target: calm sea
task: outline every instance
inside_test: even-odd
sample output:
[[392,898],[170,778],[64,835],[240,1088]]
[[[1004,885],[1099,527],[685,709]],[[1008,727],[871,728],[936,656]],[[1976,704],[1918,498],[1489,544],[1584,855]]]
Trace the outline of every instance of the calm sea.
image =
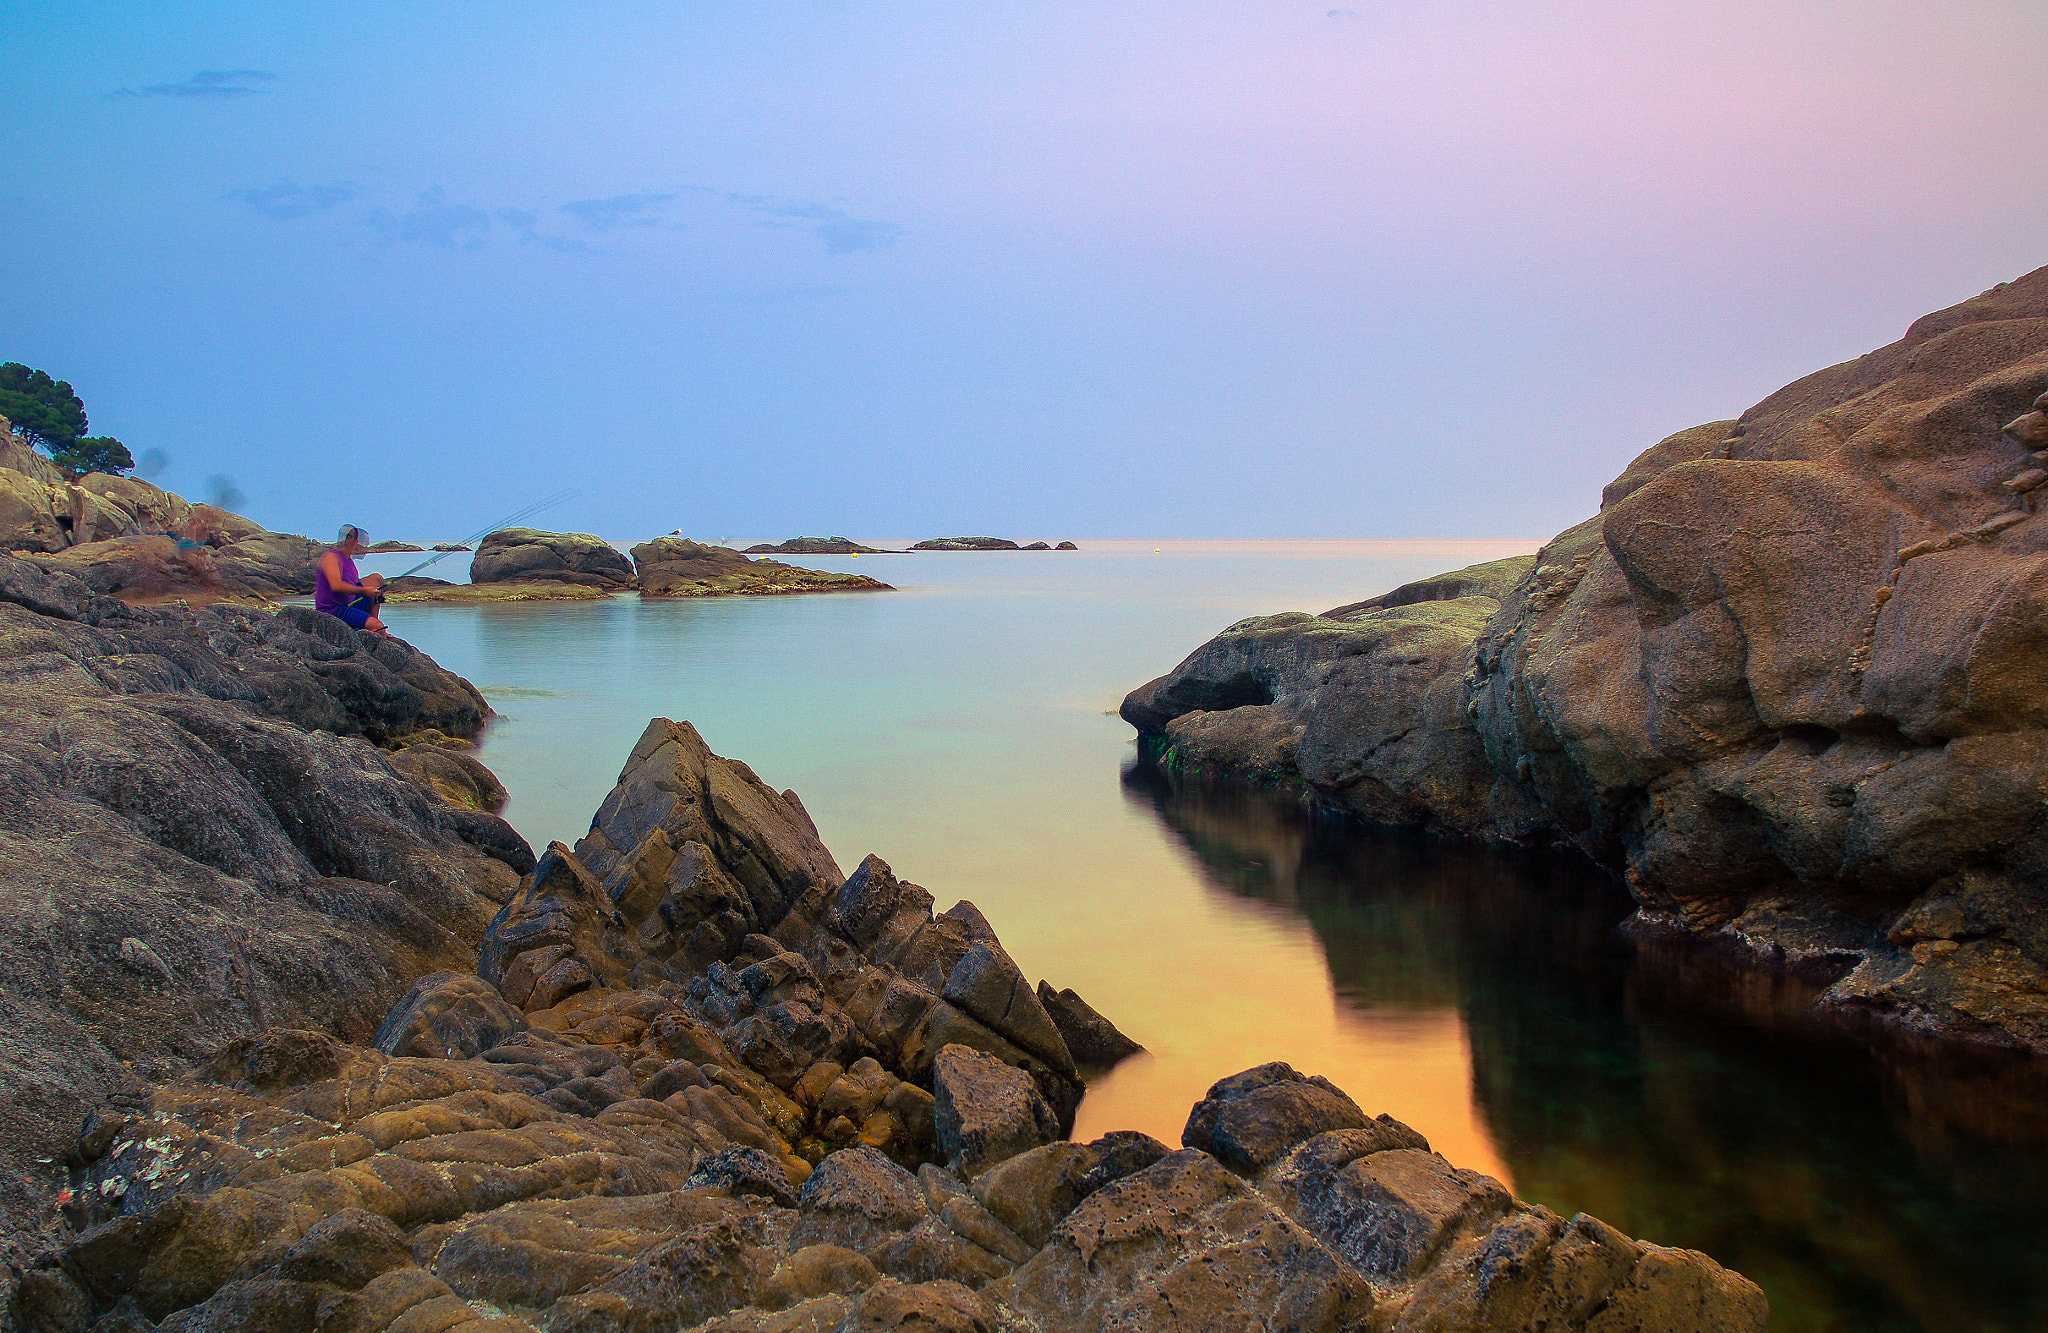
[[[534,845],[579,837],[650,716],[692,721],[714,748],[800,795],[844,870],[874,851],[945,906],[964,897],[983,909],[1026,974],[1078,992],[1149,1049],[1091,1086],[1075,1134],[1135,1127],[1177,1144],[1189,1107],[1217,1077],[1272,1059],[1330,1077],[1370,1113],[1387,1112],[1423,1131],[1437,1150],[1566,1215],[1584,1209],[1644,1239],[1704,1250],[1766,1286],[1778,1330],[2037,1330],[2048,1326],[2048,1115],[2043,1063],[1862,1040],[1807,1019],[1799,983],[1726,970],[1707,956],[1637,948],[1613,932],[1630,905],[1608,878],[1580,864],[1372,831],[1307,814],[1287,796],[1169,781],[1135,765],[1131,730],[1114,715],[1121,698],[1239,617],[1346,604],[1428,574],[1535,549],[1535,542],[1083,541],[1081,552],[803,557],[797,563],[878,576],[897,593],[659,602],[391,607],[392,628],[480,686],[499,714],[481,754],[513,793],[505,815]],[[394,574],[423,557],[383,555],[362,565]],[[457,554],[428,572],[460,580],[467,558]]]

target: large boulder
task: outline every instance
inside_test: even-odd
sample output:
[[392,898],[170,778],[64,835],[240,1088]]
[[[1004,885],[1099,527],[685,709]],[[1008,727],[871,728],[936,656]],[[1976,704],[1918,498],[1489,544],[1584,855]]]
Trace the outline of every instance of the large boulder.
[[495,989],[476,976],[442,970],[418,979],[385,1018],[370,1043],[385,1054],[450,1059],[466,1059],[498,1046],[528,1026],[522,1014],[505,1002]]
[[633,566],[626,556],[595,535],[551,533],[525,528],[508,528],[487,535],[477,546],[470,569],[471,583],[561,582],[608,590],[629,588],[635,581]]
[[1465,571],[1317,617],[1273,617],[1232,627],[1167,676],[1132,693],[1123,712],[1167,762],[1241,774],[1298,777],[1320,796],[1374,820],[1577,850],[1625,879],[1641,905],[1636,930],[1709,937],[1767,963],[1790,963],[1839,979],[1821,1000],[1925,1030],[2048,1052],[2048,860],[2039,853],[2048,813],[2048,527],[2034,521],[2048,467],[2048,268],[1916,321],[1899,342],[1796,382],[1733,419],[1685,430],[1651,447],[1604,491],[1602,511],[1481,587]]
[[1321,1076],[1303,1076],[1286,1063],[1274,1062],[1219,1080],[1192,1110],[1183,1133],[1183,1145],[1205,1151],[1234,1168],[1248,1172],[1260,1170],[1303,1140],[1326,1131],[1363,1127],[1367,1117],[1347,1095]]
[[997,1059],[961,1045],[947,1045],[936,1057],[933,1071],[937,1144],[952,1169],[970,1179],[999,1163],[1057,1139],[1061,1131],[1056,1118],[1028,1074]]

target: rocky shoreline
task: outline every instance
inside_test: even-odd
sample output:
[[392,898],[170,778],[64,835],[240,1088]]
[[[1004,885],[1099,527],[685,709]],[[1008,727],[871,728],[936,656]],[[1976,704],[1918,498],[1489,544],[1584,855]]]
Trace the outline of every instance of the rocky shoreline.
[[658,1329],[1509,1328],[1762,1329],[1762,1294],[1702,1255],[1634,1242],[1589,1217],[1559,1218],[1440,1158],[1411,1129],[1366,1114],[1329,1083],[1271,1064],[1220,1081],[1193,1111],[1180,1149],[1128,1132],[1081,1145],[1064,1140],[1090,1071],[1135,1049],[1074,993],[1028,982],[971,903],[945,910],[875,857],[842,875],[797,800],[709,750],[687,723],[651,722],[583,840],[534,852],[492,812],[504,794],[465,744],[488,715],[475,691],[407,646],[295,608],[134,608],[23,559],[0,557],[0,675],[10,816],[0,944],[8,962],[5,1156],[9,1326],[33,1330]]
[[1740,416],[1678,433],[1645,452],[1604,492],[1601,514],[1555,538],[1538,555],[1454,572],[1326,613],[1262,617],[1234,625],[1125,700],[1122,711],[1158,761],[1224,776],[1299,782],[1312,799],[1379,823],[1576,851],[1623,879],[1639,903],[1638,931],[1697,939],[1824,978],[1821,1005],[1940,1035],[2048,1053],[2048,676],[2048,531],[2033,513],[2048,470],[2047,269],[1915,322],[1899,342],[1792,384]]

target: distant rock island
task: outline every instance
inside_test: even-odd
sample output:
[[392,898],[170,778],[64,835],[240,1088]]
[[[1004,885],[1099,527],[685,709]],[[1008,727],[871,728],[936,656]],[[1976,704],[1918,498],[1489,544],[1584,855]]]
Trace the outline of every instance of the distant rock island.
[[744,549],[747,554],[866,554],[899,553],[861,545],[841,536],[825,537],[799,537],[790,539],[777,545],[759,544]]
[[385,540],[370,545],[363,549],[372,554],[420,552],[426,549],[419,545],[395,540]]
[[471,581],[467,586],[423,579],[405,580],[390,597],[395,602],[488,602],[586,600],[634,590],[647,597],[771,596],[821,592],[891,591],[891,586],[861,575],[812,570],[768,560],[755,560],[730,548],[667,536],[634,546],[630,557],[593,534],[553,533],[515,527],[492,533],[479,544],[471,566]]
[[1020,547],[1015,541],[985,536],[934,538],[915,543],[910,549],[916,551],[1004,551],[1027,550],[1078,550],[1072,541],[1062,541],[1055,548],[1041,541]]
[[642,594],[651,597],[751,596],[817,592],[894,590],[889,585],[862,575],[811,570],[767,560],[750,560],[742,552],[674,537],[665,537],[635,546],[631,553],[638,569]]
[[1766,965],[1799,968],[1829,983],[1822,1005],[1920,1030],[2048,1053],[2048,518],[2035,522],[2048,471],[2048,268],[1916,321],[1899,342],[1797,381],[1733,419],[1682,430],[1646,451],[1604,491],[1601,512],[1529,556],[1452,572],[1317,615],[1294,613],[1242,620],[1126,699],[1121,711],[1159,762],[1189,770],[1301,781],[1314,799],[1377,822],[1577,851],[1624,879],[1639,904],[1633,930],[1699,940]]

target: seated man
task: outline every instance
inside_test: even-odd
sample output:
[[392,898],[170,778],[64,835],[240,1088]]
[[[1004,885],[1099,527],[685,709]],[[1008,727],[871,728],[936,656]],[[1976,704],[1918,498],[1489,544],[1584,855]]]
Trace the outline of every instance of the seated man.
[[317,563],[314,605],[319,612],[336,616],[354,628],[386,633],[384,624],[375,616],[375,609],[385,598],[380,590],[384,582],[382,575],[360,576],[352,557],[365,549],[361,528],[345,524],[340,530],[338,545],[323,554]]

